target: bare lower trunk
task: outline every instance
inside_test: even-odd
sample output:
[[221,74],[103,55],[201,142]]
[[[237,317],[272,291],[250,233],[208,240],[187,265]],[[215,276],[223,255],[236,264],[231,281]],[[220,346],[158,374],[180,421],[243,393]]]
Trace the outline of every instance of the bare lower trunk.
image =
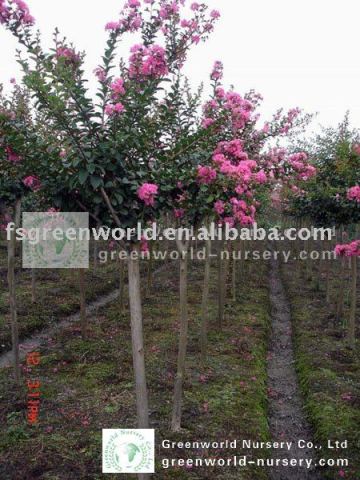
[[204,280],[202,297],[201,318],[201,335],[200,339],[201,349],[201,358],[202,364],[205,364],[207,359],[207,350],[208,320],[208,311],[209,289],[210,274],[211,248],[211,240],[208,239],[206,242],[206,254],[205,261]]
[[[135,246],[133,252],[129,255],[128,264],[129,292],[129,297],[131,324],[132,347],[133,359],[133,366],[135,379],[136,391],[137,416],[138,428],[149,428],[148,396],[146,378],[145,362],[143,336],[143,326],[141,296],[139,259],[139,248]],[[139,478],[147,478],[144,476],[139,476]]]
[[33,267],[31,270],[31,293],[32,303],[36,303],[36,271]]
[[124,305],[125,279],[125,261],[119,258],[119,312],[122,317],[124,310]]
[[226,288],[224,284],[225,262],[226,261],[222,258],[222,254],[224,250],[224,243],[222,240],[220,243],[218,262],[218,327],[221,331],[222,327],[224,318],[225,294],[225,290]]
[[339,280],[340,284],[339,284],[337,300],[336,311],[335,319],[336,323],[338,323],[342,320],[344,307],[344,290],[343,285],[345,269],[345,259],[342,257],[340,260],[339,276]]
[[85,273],[85,269],[79,269],[79,281],[80,303],[80,316],[81,334],[83,339],[86,339],[87,335],[87,326],[86,303],[86,288]]
[[146,293],[146,297],[149,297],[151,293],[152,285],[153,264],[152,246],[150,242],[149,244],[149,259],[147,265],[147,276]]
[[186,355],[187,347],[188,325],[188,309],[187,286],[187,266],[188,261],[187,257],[188,249],[188,244],[178,241],[177,243],[180,254],[180,327],[179,344],[177,368],[177,372],[175,380],[173,408],[171,426],[171,430],[174,432],[181,430],[182,397],[183,399],[183,383],[185,372]]
[[233,254],[232,265],[232,298],[233,302],[236,302],[236,286],[237,268],[236,251],[236,244],[234,244],[232,250]]
[[[9,298],[10,304],[11,326],[12,347],[13,355],[13,361],[14,377],[17,384],[20,384],[20,369],[19,346],[19,339],[17,315],[16,291],[15,276],[15,261],[16,239],[16,235],[15,231],[12,231],[10,240],[8,240],[8,278]],[[20,222],[21,208],[21,201],[19,198],[15,204],[15,229],[19,226]]]
[[329,305],[330,301],[330,293],[331,285],[330,281],[331,265],[330,261],[331,262],[330,258],[325,260],[326,264],[326,301]]
[[357,283],[357,257],[352,255],[351,260],[351,270],[352,274],[351,285],[351,294],[350,313],[347,338],[351,348],[355,348],[355,330],[356,326],[355,321],[356,317]]

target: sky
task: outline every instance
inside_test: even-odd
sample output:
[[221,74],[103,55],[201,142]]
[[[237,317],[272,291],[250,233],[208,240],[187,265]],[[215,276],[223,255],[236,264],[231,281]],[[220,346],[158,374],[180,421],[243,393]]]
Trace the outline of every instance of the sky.
[[[210,7],[220,10],[222,17],[209,41],[196,47],[191,54],[184,71],[189,77],[194,88],[202,81],[208,82],[209,73],[215,60],[223,61],[225,68],[225,82],[227,86],[233,85],[240,94],[252,89],[262,94],[264,101],[261,111],[263,121],[269,119],[274,111],[281,107],[287,109],[298,106],[308,113],[318,113],[312,129],[318,129],[317,125],[336,126],[349,109],[352,127],[360,128],[360,66],[358,28],[360,9],[360,0],[304,0],[300,1],[278,0],[205,0]],[[99,64],[106,40],[104,25],[111,20],[116,20],[124,1],[112,0],[93,1],[85,0],[28,0],[29,7],[43,35],[43,45],[48,48],[51,44],[52,33],[55,27],[76,44],[77,49],[87,51],[86,66],[89,77],[93,78],[92,70]],[[17,43],[10,33],[0,27],[0,82],[8,86],[11,77],[21,80],[21,72],[15,58]],[[121,46],[120,51],[126,59],[132,42],[127,39]],[[90,84],[93,89],[95,85],[93,80]]]

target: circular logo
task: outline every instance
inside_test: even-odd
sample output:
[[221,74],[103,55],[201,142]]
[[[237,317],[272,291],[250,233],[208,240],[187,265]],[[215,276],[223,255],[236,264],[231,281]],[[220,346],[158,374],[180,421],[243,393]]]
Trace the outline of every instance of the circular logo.
[[107,469],[117,473],[137,473],[146,472],[151,467],[152,457],[152,443],[146,440],[143,434],[135,430],[119,430],[112,434],[105,445],[104,452],[104,461]]

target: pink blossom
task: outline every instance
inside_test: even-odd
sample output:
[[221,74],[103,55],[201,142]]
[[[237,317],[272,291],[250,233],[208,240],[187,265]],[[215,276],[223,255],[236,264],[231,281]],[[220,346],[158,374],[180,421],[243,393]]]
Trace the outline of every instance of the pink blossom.
[[215,212],[219,215],[222,215],[224,213],[225,209],[225,205],[223,201],[219,200],[215,202],[214,207]]
[[147,48],[142,45],[134,45],[131,50],[129,73],[130,78],[152,77],[157,78],[167,75],[168,71],[166,60],[166,52],[161,46],[153,45]]
[[137,8],[141,6],[141,4],[139,0],[128,0],[128,4],[130,8]]
[[358,240],[352,242],[348,244],[340,244],[336,245],[335,250],[336,255],[339,256],[351,257],[352,256],[360,256],[360,240]]
[[343,470],[339,470],[339,472],[338,472],[340,477],[343,478],[345,477],[345,471]]
[[211,167],[205,166],[198,166],[198,170],[197,175],[198,175],[199,183],[204,184],[209,184],[213,183],[216,179],[217,178],[217,174],[216,170]]
[[97,67],[93,72],[100,82],[103,83],[106,81],[106,73],[104,69],[100,67]]
[[191,10],[195,11],[199,10],[200,6],[198,3],[195,2],[191,4]]
[[211,75],[211,79],[216,81],[221,79],[223,76],[223,63],[219,61],[216,61],[213,68]]
[[105,30],[110,31],[114,31],[119,29],[120,27],[120,26],[119,22],[111,21],[113,22],[108,22],[105,27]]
[[211,118],[204,118],[202,121],[202,127],[206,129],[213,125],[215,122],[215,120]]
[[123,95],[125,94],[124,81],[122,78],[117,78],[119,79],[115,79],[111,84],[110,87],[114,95]]
[[216,19],[220,17],[221,15],[219,11],[217,10],[212,10],[210,14],[210,17],[214,19]]
[[255,181],[260,184],[263,184],[267,182],[267,177],[264,171],[262,170],[255,175]]
[[12,148],[8,146],[8,147],[5,148],[5,151],[7,155],[7,160],[12,163],[16,164],[22,161],[21,157],[17,154],[16,154]]
[[65,47],[58,47],[56,51],[56,57],[61,59],[65,59],[66,63],[74,64],[78,64],[80,62],[80,58],[79,54],[76,53],[74,49],[69,48]]
[[109,116],[111,116],[123,113],[125,109],[124,105],[121,103],[117,103],[114,105],[110,104],[105,107],[105,113]]
[[178,209],[174,209],[174,217],[179,219],[184,217],[185,213],[185,210],[182,208]]
[[155,201],[155,197],[158,193],[158,186],[154,184],[148,183],[144,184],[138,188],[137,193],[138,197],[148,206],[154,206]]
[[65,158],[67,154],[66,150],[62,149],[59,154],[60,158]]
[[38,177],[32,175],[23,179],[23,184],[30,189],[35,192],[41,189],[41,183]]
[[355,144],[353,147],[353,151],[358,155],[360,155],[360,144]]
[[360,186],[356,185],[356,186],[350,188],[347,193],[347,199],[353,201],[360,202]]

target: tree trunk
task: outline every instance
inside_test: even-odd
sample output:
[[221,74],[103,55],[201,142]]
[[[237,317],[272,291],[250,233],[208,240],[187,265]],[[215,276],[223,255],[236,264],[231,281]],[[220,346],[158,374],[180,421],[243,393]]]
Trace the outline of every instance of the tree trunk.
[[203,366],[206,362],[207,358],[207,350],[208,320],[208,311],[209,289],[210,276],[211,250],[211,240],[207,239],[205,244],[206,252],[205,262],[204,279],[202,298],[201,317],[201,335],[200,339],[201,351],[201,359]]
[[36,303],[36,271],[33,267],[31,270],[31,291],[32,303]]
[[[16,232],[12,230],[10,240],[8,240],[8,282],[10,306],[11,324],[12,347],[13,357],[14,378],[18,385],[20,382],[20,369],[19,346],[19,339],[17,315],[16,291],[15,278],[15,261],[16,239]],[[15,205],[15,229],[19,226],[21,213],[21,200],[17,199]]]
[[357,290],[357,257],[352,255],[351,260],[351,270],[352,274],[351,285],[351,294],[350,313],[348,329],[348,334],[347,336],[349,344],[351,348],[355,348],[355,336],[356,322],[355,324],[356,316],[356,312]]
[[151,242],[149,242],[149,259],[147,265],[147,274],[146,293],[145,295],[147,299],[150,296],[152,288],[152,283],[153,263],[153,258],[152,251],[153,251]]
[[175,380],[174,395],[171,429],[174,433],[181,429],[181,416],[183,392],[183,383],[185,372],[186,355],[187,347],[188,325],[188,307],[187,276],[188,260],[187,256],[188,252],[188,242],[182,242],[179,240],[177,244],[180,254],[180,325],[179,346],[178,353],[177,372]]
[[119,310],[120,316],[122,316],[124,311],[124,306],[125,302],[124,302],[125,282],[125,261],[119,258]]
[[338,323],[340,322],[343,316],[344,304],[344,291],[345,289],[343,287],[345,267],[345,261],[344,257],[341,257],[340,262],[340,266],[338,274],[339,281],[338,290],[338,291],[335,320],[337,324]]
[[224,241],[220,241],[219,249],[218,266],[218,326],[221,331],[222,327],[224,318],[225,294],[226,288],[224,284],[225,261],[222,257],[222,253],[224,250]]
[[84,341],[87,337],[87,326],[86,303],[86,288],[85,273],[85,269],[81,268],[80,270],[79,268],[79,281],[80,303],[80,316],[81,334]]
[[[144,429],[149,428],[148,393],[147,388],[143,336],[143,324],[141,298],[140,275],[139,261],[140,253],[139,247],[135,246],[129,256],[128,261],[129,297],[131,324],[132,347],[133,359],[133,366],[135,379],[136,391],[137,416],[138,428]],[[144,476],[139,476],[139,478],[147,478]]]

